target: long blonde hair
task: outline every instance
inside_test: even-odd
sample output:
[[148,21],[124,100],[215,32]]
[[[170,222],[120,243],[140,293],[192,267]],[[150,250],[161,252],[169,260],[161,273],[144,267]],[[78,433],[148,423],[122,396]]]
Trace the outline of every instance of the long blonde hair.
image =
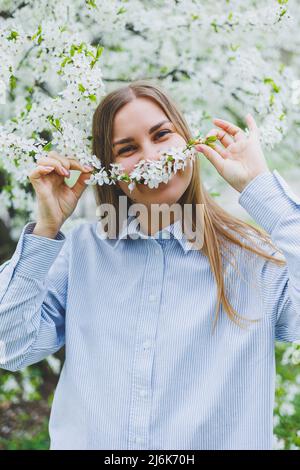
[[[259,247],[260,242],[265,242],[267,246],[280,253],[279,249],[274,246],[270,237],[265,231],[241,220],[231,215],[218,205],[203,186],[200,176],[200,162],[197,157],[194,162],[192,177],[189,186],[178,202],[184,207],[184,204],[191,204],[193,208],[198,204],[203,204],[204,210],[204,224],[205,228],[203,244],[201,249],[203,254],[207,256],[217,285],[217,304],[214,328],[217,320],[220,306],[222,304],[226,313],[230,319],[243,328],[243,326],[238,319],[245,318],[238,314],[229,301],[225,289],[223,260],[227,259],[233,266],[232,259],[234,255],[230,247],[234,245],[282,266],[286,263],[284,259],[274,257]],[[139,97],[146,97],[153,100],[164,112],[175,127],[178,133],[185,138],[186,142],[193,137],[184,116],[172,98],[164,91],[160,85],[149,80],[137,80],[123,87],[117,89],[107,94],[97,107],[93,116],[92,135],[92,151],[100,160],[105,168],[110,169],[110,165],[113,161],[112,141],[114,116],[121,107]],[[119,196],[124,194],[118,185],[94,186],[96,204],[110,203],[115,207],[117,216],[117,235],[119,231]],[[193,214],[192,227],[196,229],[195,213]],[[251,322],[257,322],[257,319],[246,319]],[[129,207],[133,202],[129,199],[128,203]]]

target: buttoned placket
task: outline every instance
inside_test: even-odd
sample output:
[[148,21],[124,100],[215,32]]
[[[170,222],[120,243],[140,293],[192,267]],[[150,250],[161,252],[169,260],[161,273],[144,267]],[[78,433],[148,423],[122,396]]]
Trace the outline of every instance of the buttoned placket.
[[143,283],[144,287],[141,301],[141,305],[136,333],[136,346],[134,361],[132,379],[132,392],[129,425],[129,436],[128,449],[147,449],[149,445],[149,438],[151,411],[152,393],[152,385],[151,381],[153,370],[155,347],[155,340],[157,333],[157,329],[160,312],[161,298],[164,274],[164,251],[159,242],[153,239],[149,239],[146,245],[148,250]]

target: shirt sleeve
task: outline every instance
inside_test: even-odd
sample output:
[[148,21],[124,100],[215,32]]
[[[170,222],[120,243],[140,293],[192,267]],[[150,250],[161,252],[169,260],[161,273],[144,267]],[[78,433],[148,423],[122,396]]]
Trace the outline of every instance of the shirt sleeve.
[[287,342],[300,341],[300,198],[294,194],[277,170],[272,170],[258,175],[244,188],[239,197],[239,203],[263,229],[268,232],[275,246],[281,250],[286,261],[286,267],[279,266],[267,260],[263,264],[260,274],[260,280],[264,290],[265,304],[268,311],[274,318],[275,326],[275,340]]
[[68,244],[65,236],[60,230],[54,239],[32,234],[36,222],[29,222],[24,227],[12,258],[0,266],[0,368],[15,371],[37,362],[60,349],[65,343],[65,316],[68,270]]

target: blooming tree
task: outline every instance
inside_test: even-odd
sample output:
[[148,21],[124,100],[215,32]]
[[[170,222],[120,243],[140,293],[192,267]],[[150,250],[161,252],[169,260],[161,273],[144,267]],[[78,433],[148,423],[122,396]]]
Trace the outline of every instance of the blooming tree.
[[0,5],[1,106],[0,149],[1,166],[7,176],[7,183],[2,189],[0,196],[2,204],[31,212],[33,208],[33,194],[26,190],[28,183],[27,175],[37,159],[51,148],[55,148],[64,155],[74,155],[81,160],[90,155],[91,141],[91,116],[101,97],[113,86],[139,78],[157,78],[181,103],[193,132],[203,131],[211,116],[221,114],[241,121],[244,109],[258,113],[264,143],[267,150],[285,141],[281,148],[280,159],[297,158],[293,143],[299,132],[299,95],[297,76],[300,56],[296,54],[299,20],[297,2],[268,0],[258,7],[256,2],[220,1],[217,9],[215,2],[183,1],[157,1],[119,0],[110,1],[86,0],[64,1],[42,0],[15,1],[1,0]]
[[[91,124],[93,112],[103,96],[116,87],[138,79],[156,79],[173,95],[183,110],[194,135],[204,135],[213,116],[221,116],[243,126],[244,111],[253,113],[260,127],[262,140],[269,163],[278,168],[300,164],[299,149],[294,147],[300,136],[300,62],[299,49],[300,5],[297,0],[267,0],[263,2],[230,0],[209,1],[189,0],[63,0],[0,0],[0,171],[3,183],[0,189],[0,217],[3,210],[13,208],[16,214],[25,214],[25,219],[33,214],[35,206],[34,195],[27,176],[38,160],[52,148],[66,156],[74,156],[83,162],[95,162],[91,153]],[[300,364],[299,345],[292,345],[284,359],[290,363]],[[107,182],[97,174],[90,182]],[[134,175],[139,179],[143,173],[136,171]],[[15,218],[22,225],[24,219]]]

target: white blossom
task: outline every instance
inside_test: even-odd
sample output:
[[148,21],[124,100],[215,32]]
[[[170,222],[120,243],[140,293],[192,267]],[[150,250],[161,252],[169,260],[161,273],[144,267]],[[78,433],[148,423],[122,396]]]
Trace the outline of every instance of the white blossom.
[[289,403],[283,403],[280,407],[279,411],[282,416],[290,416],[294,414],[295,412],[295,408],[293,404]]
[[[135,188],[137,183],[147,185],[151,188],[157,188],[160,183],[167,183],[177,171],[185,168],[189,160],[195,160],[196,150],[192,147],[190,148],[187,146],[178,148],[174,147],[160,152],[160,160],[141,160],[130,173],[128,176],[129,182],[128,188],[131,191]],[[86,184],[91,185],[115,184],[115,180],[122,180],[122,178],[126,173],[122,165],[120,164],[111,164],[112,169],[107,171],[103,166],[98,172],[91,175],[89,179],[85,181]]]

